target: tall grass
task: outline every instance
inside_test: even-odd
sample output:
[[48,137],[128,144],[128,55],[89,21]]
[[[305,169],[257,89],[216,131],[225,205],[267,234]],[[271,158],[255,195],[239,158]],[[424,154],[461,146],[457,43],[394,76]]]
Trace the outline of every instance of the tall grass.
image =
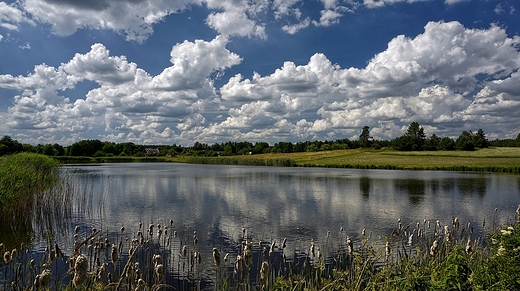
[[[12,258],[13,250],[7,249],[0,243],[0,250],[9,254],[9,258],[0,263],[0,289],[10,286],[23,290],[40,287],[58,290],[304,290],[520,290],[519,272],[520,268],[520,225],[517,221],[500,227],[493,225],[486,234],[475,234],[471,223],[465,224],[454,218],[448,225],[432,220],[397,222],[394,230],[388,235],[375,238],[365,232],[353,235],[342,229],[338,232],[328,232],[326,237],[303,241],[299,238],[287,239],[264,238],[255,234],[253,230],[242,229],[240,239],[214,245],[213,254],[204,252],[202,243],[209,240],[186,225],[178,225],[173,221],[168,222],[158,221],[123,227],[118,231],[77,226],[71,233],[75,238],[72,246],[59,246],[50,242],[42,257],[38,258],[22,249],[17,249],[18,257]],[[53,278],[42,280],[50,273]]]
[[10,214],[19,213],[24,211],[31,207],[36,194],[44,190],[52,187],[57,180],[56,170],[59,165],[54,159],[43,155],[28,153],[20,153],[22,154],[11,155],[3,158],[0,162],[0,206],[3,214]]
[[296,162],[294,160],[287,158],[271,158],[267,159],[255,158],[231,157],[191,157],[186,160],[186,163],[201,164],[213,164],[236,165],[259,166],[270,166],[291,167],[296,166]]

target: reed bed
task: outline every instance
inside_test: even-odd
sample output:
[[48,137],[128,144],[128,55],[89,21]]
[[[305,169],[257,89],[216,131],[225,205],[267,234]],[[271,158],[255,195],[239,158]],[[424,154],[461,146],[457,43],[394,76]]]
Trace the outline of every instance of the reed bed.
[[271,158],[267,159],[255,158],[233,157],[191,157],[186,160],[186,163],[201,164],[210,164],[233,165],[260,166],[270,166],[291,167],[296,166],[296,162],[294,160],[287,158]]
[[[188,226],[176,224],[173,220],[141,222],[136,226],[123,226],[112,229],[76,225],[70,231],[71,245],[60,245],[51,239],[43,251],[34,253],[25,245],[15,248],[0,244],[3,260],[0,264],[0,290],[255,290],[520,290],[520,226],[517,221],[520,208],[509,225],[497,226],[494,218],[489,225],[478,226],[461,222],[454,216],[448,225],[437,220],[403,221],[397,218],[394,230],[386,236],[374,237],[367,229],[358,234],[353,234],[344,229],[328,231],[326,237],[309,239],[265,237],[243,227],[237,240],[230,237],[208,247],[209,240]],[[475,234],[474,228],[487,230]]]

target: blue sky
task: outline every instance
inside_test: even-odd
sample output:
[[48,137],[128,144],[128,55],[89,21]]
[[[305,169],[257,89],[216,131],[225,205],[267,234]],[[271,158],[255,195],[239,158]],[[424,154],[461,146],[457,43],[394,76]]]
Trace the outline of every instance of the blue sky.
[[519,134],[520,117],[520,3],[512,0],[310,0],[184,0],[180,1],[110,0],[79,1],[71,0],[21,0],[0,2],[0,135],[8,135],[21,142],[33,144],[59,143],[65,145],[84,139],[151,144],[174,144],[191,145],[196,141],[210,143],[233,141],[266,141],[272,144],[281,141],[357,139],[364,125],[369,126],[374,138],[391,139],[403,134],[410,123],[417,120],[428,134],[456,137],[464,130],[484,129],[488,138],[514,138]]

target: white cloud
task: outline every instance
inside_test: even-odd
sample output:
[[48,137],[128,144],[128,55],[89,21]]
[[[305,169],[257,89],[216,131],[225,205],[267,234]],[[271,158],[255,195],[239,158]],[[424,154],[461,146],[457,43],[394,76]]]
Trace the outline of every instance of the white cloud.
[[16,3],[10,4],[10,5],[4,2],[0,2],[0,27],[3,27],[9,30],[18,30],[18,27],[20,24],[25,22],[32,23],[32,21],[27,18],[24,14],[24,12],[17,7]]
[[[375,55],[364,68],[343,68],[334,64],[323,54],[314,54],[306,64],[298,65],[289,61],[273,72],[263,76],[255,72],[250,79],[239,73],[219,88],[215,88],[214,77],[243,61],[240,57],[227,49],[228,38],[219,36],[210,41],[185,41],[172,47],[170,55],[171,65],[153,77],[123,56],[112,56],[104,44],[94,44],[88,52],[77,54],[67,62],[55,67],[43,64],[35,66],[34,71],[24,76],[0,75],[0,87],[19,91],[7,113],[0,113],[0,132],[14,132],[13,137],[25,136],[30,132],[38,132],[40,144],[46,140],[70,142],[98,133],[97,138],[119,141],[166,143],[220,142],[228,140],[270,141],[345,138],[357,138],[361,127],[368,125],[377,138],[394,138],[411,122],[416,121],[434,132],[455,136],[463,130],[480,128],[484,125],[495,124],[499,135],[506,135],[519,126],[519,120],[506,125],[506,116],[520,116],[520,90],[517,85],[520,81],[520,36],[509,37],[503,28],[493,25],[487,29],[469,29],[456,22],[429,22],[422,33],[414,37],[398,36],[391,40],[385,50]],[[99,86],[72,102],[65,93],[84,80],[95,82]]]
[[311,22],[310,19],[311,18],[307,18],[305,19],[299,23],[292,25],[286,25],[282,26],[282,30],[290,34],[294,34],[303,29],[309,26]]
[[148,38],[153,32],[152,26],[160,21],[169,14],[174,13],[186,7],[188,1],[147,1],[139,0],[127,2],[116,0],[82,1],[44,0],[22,0],[21,4],[24,10],[31,14],[34,19],[40,22],[51,24],[56,34],[65,36],[73,34],[79,29],[87,28],[92,29],[106,29],[113,30],[126,37],[127,40],[142,42]]
[[253,37],[266,38],[265,27],[256,23],[255,21],[248,18],[244,11],[225,11],[223,12],[213,12],[208,16],[206,21],[209,26],[217,31],[220,35],[231,35]]

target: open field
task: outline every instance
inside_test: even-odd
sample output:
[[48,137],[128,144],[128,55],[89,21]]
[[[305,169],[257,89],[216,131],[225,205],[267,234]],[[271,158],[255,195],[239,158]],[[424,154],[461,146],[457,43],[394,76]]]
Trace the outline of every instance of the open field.
[[[224,159],[288,159],[293,160],[296,166],[313,167],[334,167],[357,168],[392,169],[429,170],[454,170],[487,171],[520,173],[520,148],[489,148],[473,151],[437,151],[403,152],[390,149],[375,150],[371,149],[359,149],[313,152],[278,154],[268,154],[227,157]],[[183,162],[182,158],[176,158],[171,161],[175,161]],[[247,164],[244,160],[243,164]]]

